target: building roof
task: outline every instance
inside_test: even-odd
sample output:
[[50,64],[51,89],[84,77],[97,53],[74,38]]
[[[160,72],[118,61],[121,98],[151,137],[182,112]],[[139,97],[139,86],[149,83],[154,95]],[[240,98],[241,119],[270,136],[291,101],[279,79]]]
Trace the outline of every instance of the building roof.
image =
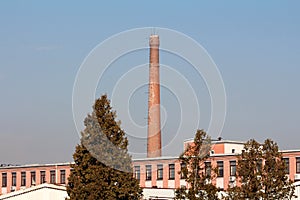
[[138,161],[148,161],[163,160],[168,160],[177,159],[180,157],[178,156],[163,156],[161,157],[147,158],[137,158],[133,159],[132,158],[133,162]]
[[39,167],[43,167],[58,166],[63,166],[72,164],[74,162],[71,162],[67,163],[60,163],[44,164],[33,164],[17,165],[13,165],[1,166],[0,169],[8,169],[23,168]]
[[[211,143],[214,144],[221,144],[225,143],[234,144],[244,144],[247,142],[241,141],[230,140],[226,140],[220,139],[222,140],[212,140]],[[194,138],[188,138],[190,139],[186,139],[185,138],[184,143],[189,142],[193,142],[194,140]]]
[[[57,191],[65,193],[65,196],[64,193],[63,196],[67,197],[66,188],[65,186],[60,186],[52,184],[44,183],[45,184],[36,185],[38,186],[33,186],[29,188],[19,190],[6,194],[4,194],[0,196],[0,200],[11,199],[15,199],[18,197],[20,197],[21,200],[21,195],[25,195],[29,196],[30,195],[32,197],[33,194],[32,193],[42,190],[50,190],[53,192]],[[58,196],[62,196],[62,195],[58,195]],[[61,198],[60,198],[58,199],[63,199]],[[29,194],[30,192],[31,194]],[[26,199],[25,197],[24,199]]]

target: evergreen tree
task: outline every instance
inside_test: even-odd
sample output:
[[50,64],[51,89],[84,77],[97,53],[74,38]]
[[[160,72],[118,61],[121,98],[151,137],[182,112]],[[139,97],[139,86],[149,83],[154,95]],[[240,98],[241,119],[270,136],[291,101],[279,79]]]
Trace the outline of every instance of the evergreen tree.
[[104,199],[138,199],[141,197],[142,191],[137,180],[133,176],[132,171],[131,158],[127,151],[128,141],[125,136],[125,132],[120,128],[120,121],[116,121],[116,112],[112,110],[110,103],[106,95],[104,95],[95,101],[92,114],[88,115],[84,121],[85,127],[84,131],[82,133],[81,144],[77,145],[73,157],[75,162],[71,167],[73,168],[68,180],[67,192],[70,200],[81,200],[85,199],[89,200]]
[[236,199],[254,199],[264,200],[291,199],[294,195],[294,186],[292,185],[292,181],[288,179],[286,172],[286,167],[285,163],[282,158],[282,155],[279,151],[278,145],[270,139],[265,140],[264,144],[260,144],[256,141],[252,139],[245,144],[244,149],[241,155],[238,159],[237,171],[237,175],[240,185],[233,188],[228,189],[229,199],[235,200]]
[[197,130],[194,140],[193,144],[189,145],[179,158],[183,166],[180,172],[185,178],[185,179],[188,184],[188,188],[178,188],[175,193],[177,199],[202,200],[211,200],[218,199],[217,193],[218,189],[210,181],[215,178],[217,174],[217,170],[211,167],[205,169],[205,162],[209,156],[211,148],[211,140],[204,130]]

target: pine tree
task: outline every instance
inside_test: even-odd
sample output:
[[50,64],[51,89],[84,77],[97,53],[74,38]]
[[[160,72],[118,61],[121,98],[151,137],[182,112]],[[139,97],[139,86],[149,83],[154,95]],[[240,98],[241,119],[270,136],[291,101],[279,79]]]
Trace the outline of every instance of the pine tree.
[[262,147],[264,164],[263,169],[262,178],[263,188],[263,192],[262,199],[274,200],[281,199],[291,199],[294,193],[294,187],[291,180],[290,181],[286,172],[286,165],[282,157],[282,153],[279,152],[279,148],[277,144],[268,138],[264,143]]
[[244,145],[244,149],[242,153],[238,158],[237,173],[238,180],[240,181],[240,185],[233,188],[229,188],[228,191],[229,196],[227,199],[235,200],[236,199],[255,199],[259,200],[286,199],[291,199],[294,195],[294,186],[292,185],[292,181],[288,179],[285,169],[286,169],[285,163],[282,158],[282,155],[279,151],[278,145],[270,139],[265,140],[264,144],[260,144],[252,138],[251,140]]
[[205,161],[208,159],[211,148],[211,140],[204,130],[197,130],[194,140],[194,143],[187,148],[181,155],[179,159],[184,167],[183,166],[179,173],[182,173],[185,179],[189,186],[188,188],[178,188],[175,193],[177,199],[184,199],[197,200],[195,199],[204,200],[211,200],[218,199],[217,193],[218,189],[210,181],[215,178],[217,174],[216,169],[210,167],[210,169],[205,169]]
[[80,200],[85,199],[89,200],[102,199],[138,199],[141,197],[142,191],[137,180],[133,176],[132,171],[131,158],[127,151],[128,141],[125,136],[125,132],[120,128],[120,121],[116,121],[116,112],[112,110],[110,103],[106,95],[104,95],[95,101],[92,114],[88,115],[84,121],[85,127],[84,131],[80,134],[82,135],[81,142],[76,148],[73,158],[75,163],[71,166],[73,169],[69,177],[68,182],[67,190],[70,200]]

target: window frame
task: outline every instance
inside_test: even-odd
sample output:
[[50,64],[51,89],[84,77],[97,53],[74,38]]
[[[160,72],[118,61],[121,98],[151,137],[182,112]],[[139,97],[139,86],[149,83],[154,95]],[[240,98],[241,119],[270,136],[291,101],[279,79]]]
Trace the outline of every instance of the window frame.
[[46,171],[40,171],[40,184],[46,183],[47,182],[46,179]]
[[[2,187],[7,187],[7,174],[8,173],[4,172],[2,174],[2,185],[1,183]],[[5,180],[5,181],[4,182],[4,180]]]
[[157,164],[157,180],[163,180],[163,164]]
[[212,168],[211,163],[210,161],[206,161],[205,160],[204,165],[205,176],[210,177],[211,177],[211,172]]
[[60,172],[60,184],[66,184],[66,170],[65,169],[61,169]]
[[217,177],[224,177],[224,161],[217,161],[217,166],[218,172]]
[[290,161],[289,157],[286,157],[282,158],[282,159],[285,164],[285,173],[288,174],[290,173]]
[[187,177],[187,176],[183,174],[182,169],[187,167],[186,164],[187,163],[182,163],[184,162],[180,163],[181,171],[180,175],[180,179],[186,179]]
[[230,166],[230,176],[236,176],[236,165],[237,167],[236,162],[237,164],[236,160],[231,160],[230,162],[229,160]]
[[21,186],[26,186],[26,172],[22,171],[21,174]]
[[173,164],[169,164],[169,180],[174,180],[175,178],[175,164],[171,163]]
[[140,180],[140,166],[134,166],[134,175],[135,179]]
[[12,172],[11,174],[12,178],[12,186],[16,186],[17,184],[17,173],[16,172]]
[[146,181],[148,181],[152,180],[152,165],[146,165]]
[[300,157],[296,157],[296,173],[299,174],[300,174]]
[[30,172],[31,176],[31,185],[36,185],[36,171],[32,171]]
[[56,171],[54,170],[50,170],[50,184],[56,184]]

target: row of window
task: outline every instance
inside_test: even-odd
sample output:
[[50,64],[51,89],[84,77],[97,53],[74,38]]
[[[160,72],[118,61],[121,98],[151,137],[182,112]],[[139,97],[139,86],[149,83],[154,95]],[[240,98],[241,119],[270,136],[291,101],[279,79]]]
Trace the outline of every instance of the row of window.
[[[217,161],[218,177],[223,177],[224,173],[224,168],[223,161]],[[236,174],[236,161],[230,161],[230,176],[235,176]],[[283,158],[283,160],[285,163],[285,173],[288,174],[289,174],[290,169],[289,158]],[[210,176],[211,169],[211,165],[210,162],[206,162],[205,165],[205,167],[206,175]],[[296,173],[300,173],[300,157],[297,157],[296,160]],[[261,170],[262,166],[262,160],[261,160],[257,167],[258,167],[258,170]]]
[[[217,176],[220,177],[224,177],[224,162],[222,161],[217,161],[217,166],[218,172]],[[235,176],[236,174],[236,162],[234,159],[233,161],[229,161],[230,163],[230,169],[229,167],[230,172],[230,176]],[[157,167],[157,180],[162,180],[163,178],[163,164],[158,164]],[[170,180],[175,179],[175,164],[169,164],[169,178]],[[146,165],[146,180],[151,180],[152,178],[152,166],[150,165]],[[211,162],[205,162],[205,173],[207,177],[211,176]],[[136,179],[140,180],[140,166],[136,166],[134,167],[135,177]],[[296,157],[296,173],[300,173],[300,157]],[[286,173],[289,174],[289,158],[283,158],[284,161],[286,165]],[[181,173],[181,179],[185,178],[183,173]],[[181,168],[185,167],[183,163],[182,162],[181,167]]]
[[[288,175],[289,173],[290,166],[289,162],[289,158],[283,158],[283,159],[285,163],[285,168],[286,166],[285,171]],[[299,174],[300,172],[300,157],[296,157],[296,173]]]
[[[61,184],[65,184],[66,180],[66,170],[60,170],[60,182]],[[30,174],[30,183],[31,185],[35,185],[36,183],[36,173],[35,171],[31,171]],[[50,183],[55,184],[56,182],[56,172],[55,170],[51,170],[50,173]],[[17,174],[16,172],[12,172],[11,175],[11,181],[12,186],[16,186],[17,184]],[[27,177],[26,176],[26,172],[24,171],[25,172],[21,172],[21,186],[26,186]],[[2,174],[2,187],[7,187],[7,178],[8,180],[7,173],[5,172],[3,173]],[[46,183],[46,172],[44,171],[40,171],[40,183]]]
[[[175,164],[169,164],[169,178],[170,180],[174,180],[175,178]],[[158,164],[157,167],[157,180],[162,180],[163,178],[163,164]],[[146,180],[151,180],[152,178],[152,165],[146,165]],[[135,178],[138,180],[140,180],[140,166],[135,166],[134,169]]]

